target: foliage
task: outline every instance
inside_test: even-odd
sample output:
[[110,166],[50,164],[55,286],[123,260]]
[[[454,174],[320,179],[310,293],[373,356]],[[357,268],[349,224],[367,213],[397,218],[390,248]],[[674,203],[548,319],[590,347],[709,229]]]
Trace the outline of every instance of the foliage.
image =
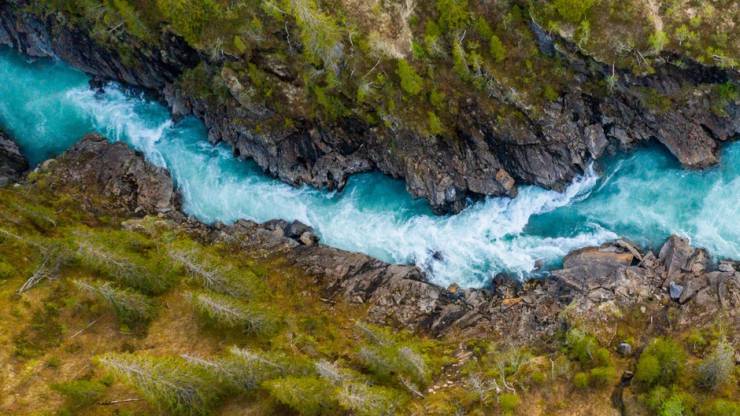
[[15,267],[3,261],[0,261],[0,279],[7,279],[13,277],[16,273]]
[[167,18],[171,24],[174,31],[181,35],[190,43],[194,45],[203,45],[203,41],[206,30],[210,27],[213,27],[219,16],[219,10],[217,4],[212,0],[156,0],[157,7],[161,14]]
[[150,299],[146,296],[128,289],[122,289],[116,288],[109,282],[88,282],[80,280],[74,280],[73,283],[79,289],[101,300],[111,308],[120,322],[129,325],[148,322],[155,316],[155,309]]
[[667,386],[676,381],[682,372],[687,358],[684,350],[679,344],[672,340],[667,338],[656,338],[642,353],[637,364],[635,376],[635,380],[647,386],[661,385]]
[[578,23],[593,6],[596,2],[596,0],[554,0],[553,4],[559,15],[568,22],[574,23]]
[[443,33],[451,33],[463,29],[467,24],[470,18],[468,2],[467,0],[436,0],[436,9],[439,15],[438,21],[437,21]]
[[403,397],[396,391],[387,387],[377,386],[371,386],[361,383],[344,383],[338,394],[338,398],[341,406],[354,414],[358,416],[388,416],[396,414],[396,410],[403,404]]
[[333,399],[333,386],[326,381],[313,377],[287,377],[268,381],[265,386],[269,393],[280,402],[292,408],[302,415],[309,416],[314,416],[329,413],[336,409],[337,404]]
[[397,75],[399,76],[402,89],[409,94],[416,95],[422,91],[423,87],[423,80],[417,73],[413,67],[404,59],[399,59],[397,63]]
[[227,296],[204,292],[191,292],[190,297],[194,308],[200,317],[210,324],[218,327],[230,329],[238,329],[252,334],[269,335],[276,330],[279,321],[265,308],[255,307]]
[[714,390],[730,380],[733,374],[735,363],[734,349],[727,340],[723,338],[719,341],[714,350],[701,363],[697,369],[696,381],[699,386],[708,390]]
[[52,389],[58,392],[65,397],[65,402],[67,407],[73,409],[79,409],[93,404],[98,401],[105,392],[106,386],[97,381],[81,379],[60,383],[52,384]]
[[503,62],[506,57],[507,53],[506,48],[502,42],[499,37],[494,34],[489,39],[490,51],[492,58],[493,56],[494,61],[498,63]]
[[444,127],[441,120],[439,118],[433,111],[428,112],[429,122],[428,120],[429,128],[429,132],[433,135],[438,135],[444,132]]
[[[81,265],[99,274],[146,293],[155,295],[164,293],[176,282],[177,277],[167,261],[157,255],[151,258],[146,255],[151,250],[157,250],[149,244],[127,235],[111,233],[103,238],[86,238],[79,242],[77,258]],[[121,250],[128,244],[133,244],[133,250]]]
[[652,48],[652,51],[657,54],[661,52],[669,41],[668,36],[663,30],[659,30],[651,34],[648,40]]
[[513,393],[503,393],[498,398],[500,407],[502,412],[506,415],[511,414],[515,411],[520,404],[521,400],[520,400],[519,396]]
[[201,415],[207,415],[219,401],[223,391],[218,379],[208,370],[191,364],[186,360],[178,357],[160,357],[130,354],[116,354],[110,353],[97,358],[97,363],[131,386],[153,406],[169,414],[190,416]]
[[707,416],[737,416],[740,412],[740,402],[734,402],[722,399],[715,399],[707,405],[702,413]]
[[339,72],[339,66],[344,54],[344,46],[341,40],[342,33],[331,15],[322,12],[316,0],[285,0],[285,4],[295,19],[296,23],[300,29],[300,38],[304,49],[304,53],[311,62],[318,63],[323,63],[324,67],[334,72],[335,74]]
[[185,269],[192,281],[205,289],[233,297],[255,297],[262,289],[262,285],[255,274],[248,270],[237,270],[221,265],[217,265],[217,261],[197,250],[174,250],[169,253],[170,258]]

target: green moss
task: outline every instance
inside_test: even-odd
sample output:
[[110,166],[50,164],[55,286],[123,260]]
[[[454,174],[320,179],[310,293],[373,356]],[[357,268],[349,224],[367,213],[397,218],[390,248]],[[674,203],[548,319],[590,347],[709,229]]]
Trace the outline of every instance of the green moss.
[[578,23],[593,6],[596,2],[596,0],[555,0],[553,4],[559,15],[568,22],[574,23]]
[[514,413],[519,406],[521,401],[518,395],[514,393],[503,393],[498,397],[499,402],[499,406],[503,414],[508,415]]
[[16,268],[13,266],[3,261],[0,261],[0,279],[8,279],[12,277],[16,274]]
[[399,59],[397,63],[397,68],[396,72],[400,80],[401,88],[407,93],[413,95],[419,94],[423,88],[423,80],[409,63],[403,59]]

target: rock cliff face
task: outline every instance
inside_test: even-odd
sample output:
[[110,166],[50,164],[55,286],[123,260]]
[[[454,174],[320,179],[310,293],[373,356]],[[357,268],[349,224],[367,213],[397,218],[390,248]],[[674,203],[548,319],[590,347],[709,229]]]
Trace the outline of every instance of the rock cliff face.
[[[484,109],[475,95],[460,103],[463,115],[453,127],[454,137],[425,137],[393,124],[371,126],[356,118],[342,118],[329,124],[295,118],[289,125],[265,130],[257,126],[273,109],[240,100],[240,91],[251,87],[233,74],[220,71],[229,91],[224,100],[212,101],[189,93],[178,80],[181,73],[199,62],[218,67],[199,55],[177,37],[162,31],[155,45],[134,49],[126,58],[111,48],[95,43],[88,28],[70,25],[60,13],[39,17],[23,11],[23,1],[8,1],[0,5],[0,45],[9,45],[31,56],[57,56],[97,77],[119,81],[161,92],[176,116],[193,114],[205,121],[211,140],[229,142],[238,156],[254,159],[265,171],[289,183],[341,189],[350,174],[375,169],[405,180],[411,195],[427,198],[437,212],[456,212],[465,207],[467,198],[485,195],[516,195],[517,184],[534,184],[560,190],[591,162],[607,153],[657,139],[687,168],[702,168],[717,163],[719,144],[740,134],[740,112],[735,101],[723,102],[718,110],[712,99],[712,86],[722,83],[738,84],[738,71],[700,65],[678,56],[663,56],[652,75],[638,77],[612,68],[580,54],[576,48],[564,40],[553,38],[533,23],[532,28],[543,52],[555,56],[576,74],[573,83],[557,99],[536,110],[515,101],[505,89],[493,82],[491,95],[517,111],[520,116],[502,122]],[[280,75],[279,88],[288,91],[298,80],[266,59],[253,59],[264,71]],[[610,77],[615,81],[608,89],[596,92],[592,86]],[[654,97],[673,97],[667,105]]]
[[[320,245],[308,226],[295,222],[273,221],[263,224],[243,220],[228,226],[220,224],[209,226],[187,217],[177,210],[174,186],[166,171],[148,166],[143,157],[120,143],[110,144],[98,136],[89,136],[58,159],[42,165],[53,186],[76,189],[84,209],[100,212],[117,212],[125,215],[154,214],[207,242],[223,241],[240,246],[248,253],[262,252],[266,256],[281,256],[314,277],[329,302],[338,298],[368,306],[369,318],[376,323],[390,324],[440,335],[453,332],[469,336],[501,336],[513,343],[534,344],[553,335],[561,328],[564,319],[580,322],[596,334],[610,328],[609,321],[638,308],[646,319],[664,320],[672,307],[675,325],[686,327],[711,321],[719,314],[729,314],[736,322],[740,307],[740,263],[727,260],[713,265],[706,251],[694,248],[684,239],[674,236],[668,239],[658,254],[641,250],[625,240],[574,251],[564,259],[563,269],[552,272],[552,278],[521,283],[507,278],[496,278],[490,289],[462,289],[454,286],[446,289],[428,282],[422,272],[414,266],[388,264],[362,254],[348,252]],[[129,220],[124,225],[136,230],[138,220]]]
[[0,186],[4,186],[19,179],[22,173],[28,169],[28,165],[16,143],[9,138],[1,129],[0,131]]

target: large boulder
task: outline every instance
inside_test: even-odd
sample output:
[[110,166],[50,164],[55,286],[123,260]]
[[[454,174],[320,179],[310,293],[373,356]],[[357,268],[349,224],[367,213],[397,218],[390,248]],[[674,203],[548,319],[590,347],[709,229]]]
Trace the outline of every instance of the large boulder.
[[0,131],[0,186],[4,186],[10,183],[17,181],[28,168],[28,164],[16,143],[9,138],[1,129]]
[[44,162],[41,169],[48,173],[53,185],[73,188],[84,191],[83,194],[94,199],[104,199],[109,208],[131,215],[140,215],[164,213],[175,211],[178,207],[178,199],[171,177],[166,170],[148,163],[142,155],[121,142],[111,143],[98,134],[89,134],[56,160]]

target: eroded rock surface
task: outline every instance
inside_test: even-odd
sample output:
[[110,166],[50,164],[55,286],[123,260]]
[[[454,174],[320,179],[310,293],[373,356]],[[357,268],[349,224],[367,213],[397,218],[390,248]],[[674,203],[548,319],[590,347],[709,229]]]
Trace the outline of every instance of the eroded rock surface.
[[0,129],[0,186],[4,186],[10,183],[17,181],[28,168],[28,164],[16,143],[6,134]]

